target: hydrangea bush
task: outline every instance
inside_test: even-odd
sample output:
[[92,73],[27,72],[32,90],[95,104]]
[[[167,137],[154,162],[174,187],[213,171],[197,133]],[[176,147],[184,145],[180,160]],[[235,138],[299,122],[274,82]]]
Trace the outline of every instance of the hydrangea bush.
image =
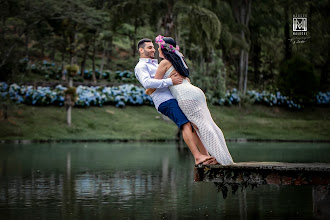
[[[269,106],[278,106],[287,107],[291,109],[299,110],[300,109],[304,107],[290,99],[286,96],[283,96],[280,92],[276,92],[276,94],[266,91],[258,92],[254,90],[249,90],[248,92],[247,90],[247,95],[251,103],[257,104],[261,104]],[[220,98],[218,104],[221,105],[226,105],[228,106],[238,104],[241,100],[239,93],[236,88],[231,91],[227,90],[227,92],[225,98]],[[315,100],[315,104],[321,106],[329,106],[330,104],[330,92],[329,92],[324,93],[320,92],[316,95]]]
[[[75,103],[75,105],[80,107],[91,106],[114,105],[118,107],[123,107],[127,105],[153,105],[152,99],[144,93],[144,88],[129,84],[125,84],[115,87],[109,87],[93,86],[89,87],[85,86],[77,86],[77,92],[78,98]],[[31,105],[39,105],[37,106],[51,105],[64,106],[64,92],[67,88],[61,85],[56,86],[54,90],[49,87],[38,87],[34,90],[33,86],[28,86],[13,84],[9,85],[4,82],[0,82],[0,93],[1,97],[5,98],[9,97],[13,102]]]
[[[77,86],[77,92],[78,98],[75,103],[76,106],[81,107],[93,106],[114,105],[117,107],[123,107],[127,105],[153,105],[152,99],[144,93],[144,88],[130,84],[123,84],[123,85],[111,87],[93,86]],[[64,92],[67,88],[58,84],[54,90],[49,87],[42,87],[40,86],[35,89],[33,86],[28,86],[13,84],[9,85],[4,82],[0,82],[0,96],[3,100],[8,98],[17,103],[40,106],[51,105],[64,106]],[[253,90],[251,91],[247,91],[247,96],[251,103],[257,104],[261,104],[269,106],[280,106],[298,110],[303,107],[299,104],[295,103],[287,97],[282,95],[278,92],[275,94],[265,91],[259,92]],[[232,91],[227,90],[225,98],[220,98],[218,104],[229,106],[238,104],[241,102],[241,98],[237,89],[230,90]],[[330,106],[330,92],[323,93],[319,92],[315,98],[315,104],[321,106]]]

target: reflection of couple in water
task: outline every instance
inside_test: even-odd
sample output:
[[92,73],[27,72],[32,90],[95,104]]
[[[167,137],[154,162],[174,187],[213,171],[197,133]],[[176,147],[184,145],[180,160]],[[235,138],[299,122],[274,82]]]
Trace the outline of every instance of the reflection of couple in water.
[[155,49],[151,39],[143,39],[139,41],[138,46],[140,57],[139,61],[135,68],[135,73],[136,77],[146,90],[146,94],[150,95],[158,111],[167,116],[182,129],[183,138],[191,151],[195,159],[195,164],[215,164],[228,165],[233,164],[232,158],[227,148],[223,133],[213,120],[207,105],[205,96],[202,90],[191,84],[188,78],[189,74],[189,69],[174,39],[170,37],[164,37],[160,35],[155,39],[158,44],[159,57],[164,58],[159,64],[154,58]]

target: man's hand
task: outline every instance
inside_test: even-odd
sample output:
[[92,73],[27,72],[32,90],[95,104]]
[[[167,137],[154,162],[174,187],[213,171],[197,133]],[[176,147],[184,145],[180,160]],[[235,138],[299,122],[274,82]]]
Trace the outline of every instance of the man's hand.
[[173,85],[177,85],[182,83],[184,78],[184,77],[177,73],[174,74],[169,77],[172,79]]
[[157,89],[151,88],[149,88],[145,90],[145,94],[150,95]]

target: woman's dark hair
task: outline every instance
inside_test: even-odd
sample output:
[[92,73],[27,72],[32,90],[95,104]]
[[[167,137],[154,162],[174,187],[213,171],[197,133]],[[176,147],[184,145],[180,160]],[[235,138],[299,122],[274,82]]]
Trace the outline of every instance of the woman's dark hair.
[[[167,60],[169,60],[179,74],[185,77],[188,77],[189,75],[189,69],[186,69],[178,55],[172,52],[169,52],[167,49],[163,48],[165,49],[161,49],[164,56]],[[164,37],[163,40],[164,40],[166,44],[170,44],[171,45],[175,48],[176,47],[176,43],[174,39],[170,37]],[[185,60],[184,61],[185,63]]]

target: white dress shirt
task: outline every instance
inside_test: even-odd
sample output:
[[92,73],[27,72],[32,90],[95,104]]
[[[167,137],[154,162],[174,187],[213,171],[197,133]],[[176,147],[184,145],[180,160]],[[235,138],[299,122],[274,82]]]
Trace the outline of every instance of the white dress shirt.
[[154,79],[158,66],[158,62],[156,59],[144,58],[140,58],[138,63],[135,68],[135,75],[136,77],[145,89],[150,88],[156,88],[156,90],[150,95],[152,99],[157,110],[158,110],[159,105],[164,102],[174,98],[168,88],[169,86],[173,85],[172,80],[171,78],[163,79],[162,80]]

